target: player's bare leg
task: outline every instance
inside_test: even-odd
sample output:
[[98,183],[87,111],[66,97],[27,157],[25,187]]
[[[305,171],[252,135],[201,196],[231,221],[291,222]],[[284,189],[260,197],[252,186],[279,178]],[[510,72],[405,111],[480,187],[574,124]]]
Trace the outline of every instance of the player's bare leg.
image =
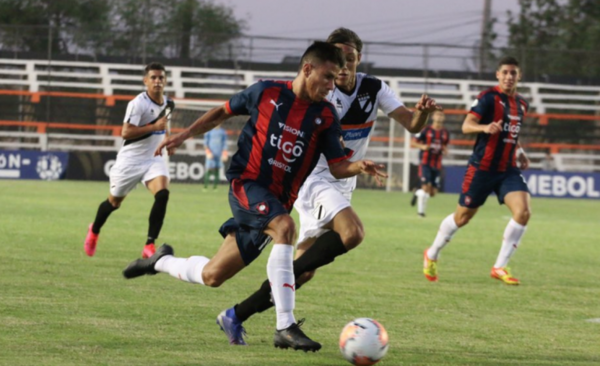
[[[331,230],[316,238],[308,238],[298,245],[294,267],[294,274],[296,281],[296,290],[314,276],[316,269],[332,262],[335,258],[360,244],[364,237],[364,232],[362,223],[352,208],[348,207],[338,213],[331,222],[324,226]],[[267,279],[255,293],[234,307],[224,311],[218,316],[228,318],[230,324],[239,325],[256,313],[265,311],[273,306],[271,299],[271,287]],[[233,341],[230,337],[230,344],[240,344],[241,338]]]
[[84,250],[89,257],[94,256],[96,249],[100,231],[111,213],[119,208],[125,197],[114,197],[110,193],[108,199],[104,201],[99,205],[94,222],[88,226],[88,230],[84,244]]
[[147,240],[142,253],[142,258],[148,258],[154,254],[155,250],[155,242],[159,235],[163,224],[169,197],[169,192],[168,187],[169,179],[165,176],[159,176],[145,182],[146,186],[155,198],[149,217],[149,223]]
[[512,276],[508,267],[508,262],[518,247],[523,236],[526,230],[526,226],[531,215],[530,196],[528,192],[522,191],[515,191],[507,194],[504,198],[504,202],[513,215],[504,232],[501,249],[494,265],[491,271],[491,277],[498,279],[509,285],[518,285],[520,281]]
[[466,225],[475,215],[478,209],[479,208],[469,208],[458,205],[456,211],[445,218],[442,222],[433,243],[424,253],[424,262],[423,271],[426,278],[430,281],[435,282],[438,278],[438,258],[441,251],[450,241],[458,229]]
[[[347,207],[334,216],[333,220],[324,227],[339,234],[340,240],[346,251],[356,248],[364,239],[365,234],[363,225],[360,219],[352,207]],[[310,248],[317,242],[318,238],[310,238],[297,245],[296,259],[299,259]],[[306,271],[297,278],[297,283],[304,284],[314,277],[316,269]],[[335,245],[330,243],[335,240],[329,239],[329,242],[325,242],[322,238],[323,243],[318,245]]]

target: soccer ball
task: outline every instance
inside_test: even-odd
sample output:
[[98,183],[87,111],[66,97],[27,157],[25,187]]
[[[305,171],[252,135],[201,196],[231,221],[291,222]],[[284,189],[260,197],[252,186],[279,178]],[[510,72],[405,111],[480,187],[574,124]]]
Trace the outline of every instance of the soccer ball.
[[375,320],[368,318],[359,318],[350,322],[344,327],[340,336],[339,344],[341,353],[347,361],[356,366],[369,366],[375,364],[384,357],[388,350],[388,336],[387,332],[383,326]]

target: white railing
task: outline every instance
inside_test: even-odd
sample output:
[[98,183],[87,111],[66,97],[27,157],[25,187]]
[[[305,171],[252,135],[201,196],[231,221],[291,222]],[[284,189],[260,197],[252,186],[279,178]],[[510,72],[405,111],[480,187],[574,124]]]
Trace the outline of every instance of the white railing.
[[[59,87],[85,91],[94,90],[99,94],[112,95],[125,91],[140,91],[144,89],[141,80],[142,65],[57,61],[0,59],[0,89],[18,89],[37,92],[49,87]],[[182,67],[166,65],[168,72],[168,84],[166,91],[177,98],[190,98],[199,94],[223,95],[223,100],[261,79],[280,79],[291,80],[295,77],[295,72],[274,72],[243,70]],[[433,95],[439,104],[452,106],[456,108],[467,108],[480,91],[494,85],[494,81],[428,78],[380,76],[402,99],[405,103],[415,103],[422,92],[427,92]],[[531,102],[532,110],[538,113],[568,109],[592,112],[600,112],[600,87],[535,83],[520,83],[520,91]],[[137,71],[139,75],[130,75]]]

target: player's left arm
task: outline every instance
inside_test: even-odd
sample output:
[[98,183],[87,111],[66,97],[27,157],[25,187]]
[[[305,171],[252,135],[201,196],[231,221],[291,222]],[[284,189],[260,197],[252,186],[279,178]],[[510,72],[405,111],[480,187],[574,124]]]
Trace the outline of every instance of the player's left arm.
[[375,163],[375,162],[368,160],[362,160],[351,162],[345,159],[334,163],[330,163],[329,168],[332,175],[337,179],[349,178],[361,174],[366,174],[374,176],[378,185],[382,185],[382,181],[381,178],[387,178],[387,174],[382,171],[385,167],[384,165]]
[[517,149],[516,153],[517,157],[517,161],[520,169],[524,170],[528,169],[528,168],[530,164],[530,160],[527,156],[520,142],[517,142]]
[[437,110],[442,110],[442,107],[436,104],[435,100],[429,97],[425,94],[423,94],[415,106],[415,111],[413,112],[404,106],[400,106],[387,115],[399,123],[411,133],[417,133],[421,131],[426,124],[429,118],[429,114]]

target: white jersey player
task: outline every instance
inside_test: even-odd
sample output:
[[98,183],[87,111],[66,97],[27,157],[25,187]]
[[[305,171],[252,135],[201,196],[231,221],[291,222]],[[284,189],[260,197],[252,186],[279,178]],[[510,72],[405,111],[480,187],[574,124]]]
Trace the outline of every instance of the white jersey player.
[[164,95],[164,88],[167,82],[165,67],[158,63],[151,63],[145,68],[144,81],[147,90],[138,95],[128,104],[122,130],[123,144],[119,152],[115,163],[110,171],[110,191],[108,199],[100,204],[94,223],[89,225],[88,232],[84,245],[84,250],[88,256],[94,256],[100,230],[111,213],[118,208],[129,192],[135,188],[138,183],[143,183],[156,198],[150,214],[147,240],[142,253],[142,257],[150,257],[155,251],[154,243],[160,232],[164,220],[169,194],[168,188],[169,178],[169,170],[165,160],[161,157],[155,157],[154,152],[164,138],[167,130],[171,112],[174,108],[174,103]]
[[[321,160],[301,188],[294,206],[300,215],[300,227],[294,269],[296,288],[312,278],[316,269],[333,261],[338,256],[354,248],[362,242],[364,235],[363,224],[350,205],[350,200],[357,181],[353,178],[338,180],[329,174],[325,160]],[[329,94],[328,99],[336,107],[340,117],[344,143],[351,161],[357,161],[364,157],[379,109],[413,133],[419,133],[428,120],[429,113],[439,109],[434,100],[423,94],[413,112],[407,109],[391,89],[382,80],[355,71],[361,60],[362,40],[352,31],[345,28],[338,28],[326,40],[342,49],[347,64],[337,76],[334,91]],[[259,290],[237,305],[220,313],[216,320],[228,337],[230,344],[246,344],[243,339],[244,330],[242,323],[255,313],[264,311],[272,306],[269,282],[265,281]]]
[[[363,73],[356,73],[354,87],[348,92],[338,85],[328,96],[328,100],[335,106],[341,120],[343,142],[351,161],[361,160],[365,157],[371,134],[375,127],[378,112],[379,108],[388,116],[398,109],[405,109],[403,103],[389,86],[381,80]],[[329,171],[326,159],[322,155],[317,165],[300,190],[298,199],[294,206],[300,215],[300,229],[298,243],[303,243],[306,239],[315,238],[329,230],[326,226],[343,209],[350,206],[351,197],[356,185],[356,177],[336,180]],[[343,45],[351,50],[352,47]]]

